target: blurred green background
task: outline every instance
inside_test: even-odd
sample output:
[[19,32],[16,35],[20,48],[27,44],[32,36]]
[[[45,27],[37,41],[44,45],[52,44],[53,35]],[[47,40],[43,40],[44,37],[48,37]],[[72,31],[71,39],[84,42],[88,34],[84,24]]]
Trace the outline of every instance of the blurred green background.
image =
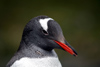
[[67,41],[75,48],[78,53],[78,57],[75,57],[64,51],[57,49],[56,50],[63,67],[100,67],[100,0],[62,0],[0,0],[0,67],[4,67],[16,51],[18,48],[21,38],[24,27],[28,21],[34,17],[41,15],[46,15],[53,18],[54,19],[59,23],[62,28],[64,35]]

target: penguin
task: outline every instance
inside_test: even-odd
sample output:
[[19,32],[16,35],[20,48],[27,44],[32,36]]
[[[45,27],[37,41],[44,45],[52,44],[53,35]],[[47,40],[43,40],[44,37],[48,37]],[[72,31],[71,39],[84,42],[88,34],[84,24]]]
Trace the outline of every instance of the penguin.
[[54,50],[55,49],[61,49],[68,52],[69,53],[74,56],[77,56],[77,52],[75,50],[66,40],[64,36],[61,28],[59,24],[53,19],[47,16],[43,15],[39,16],[38,16],[30,20],[26,25],[23,31],[22,38],[18,49],[14,55],[11,59],[7,64],[6,67],[62,67],[62,66],[56,53]]

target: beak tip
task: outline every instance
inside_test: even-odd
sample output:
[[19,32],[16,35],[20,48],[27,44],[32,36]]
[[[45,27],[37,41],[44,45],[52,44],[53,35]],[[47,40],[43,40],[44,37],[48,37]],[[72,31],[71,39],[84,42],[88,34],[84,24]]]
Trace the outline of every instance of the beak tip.
[[78,55],[77,54],[73,54],[73,56],[77,57]]

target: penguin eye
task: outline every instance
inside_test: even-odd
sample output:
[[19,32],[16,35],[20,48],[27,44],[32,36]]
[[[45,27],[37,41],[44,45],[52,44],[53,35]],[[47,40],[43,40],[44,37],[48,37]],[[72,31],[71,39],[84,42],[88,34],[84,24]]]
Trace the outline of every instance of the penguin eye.
[[42,30],[43,34],[48,35],[48,32],[44,30]]

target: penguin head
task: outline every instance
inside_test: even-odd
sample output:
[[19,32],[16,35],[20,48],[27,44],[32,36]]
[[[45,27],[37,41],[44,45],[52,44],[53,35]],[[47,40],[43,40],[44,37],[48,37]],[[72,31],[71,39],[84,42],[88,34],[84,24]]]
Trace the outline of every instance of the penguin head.
[[55,48],[62,49],[66,51],[75,56],[77,56],[77,54],[75,50],[74,51],[74,47],[73,49],[71,45],[69,45],[69,44],[65,39],[63,35],[63,34],[62,30],[60,26],[56,21],[51,18],[47,16],[39,16],[37,17],[36,17],[30,20],[26,25],[23,32],[22,39],[27,45],[27,46],[31,46],[29,45],[32,44],[31,47],[33,45],[34,47],[34,45],[39,47],[45,50],[50,51]]

